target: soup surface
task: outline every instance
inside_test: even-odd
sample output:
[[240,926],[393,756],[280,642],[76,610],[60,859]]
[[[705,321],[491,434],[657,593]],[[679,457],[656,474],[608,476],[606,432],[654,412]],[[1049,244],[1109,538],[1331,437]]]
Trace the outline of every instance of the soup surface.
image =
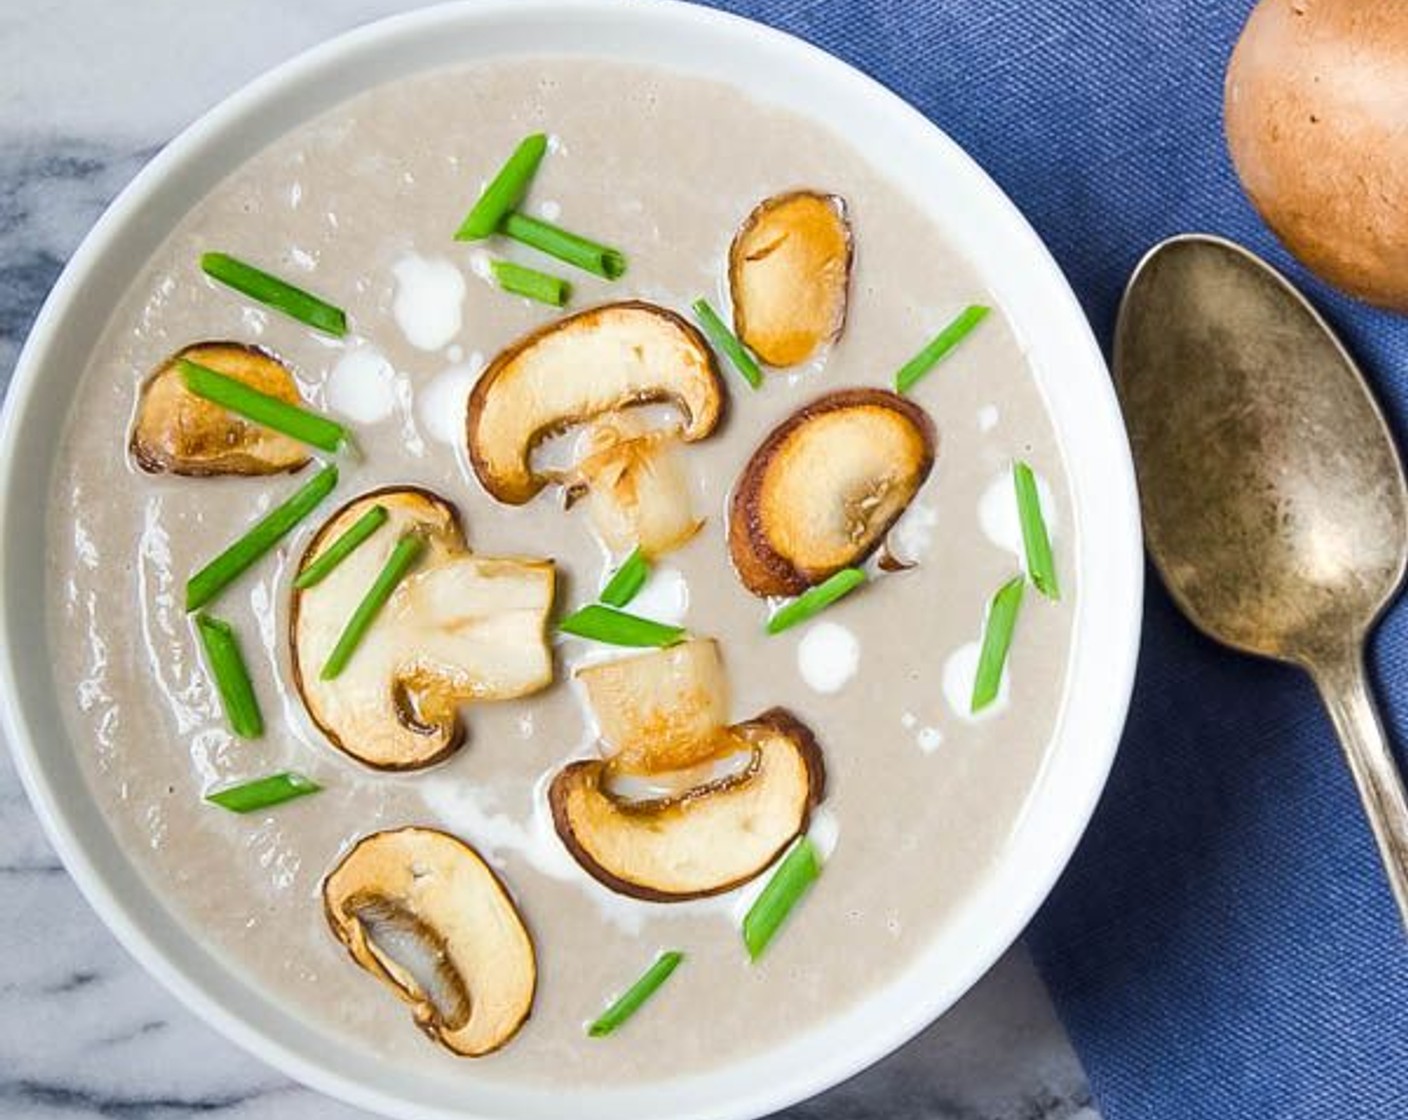
[[[214,189],[135,272],[74,401],[50,501],[52,629],[88,781],[118,841],[192,933],[278,1000],[380,1061],[471,1077],[582,1086],[666,1077],[747,1056],[835,1014],[904,967],[959,907],[999,854],[1035,784],[1060,711],[1071,637],[1073,528],[1060,454],[1040,395],[1000,307],[911,394],[938,427],[937,465],[890,537],[893,552],[918,566],[878,577],[807,624],[766,637],[767,602],[746,592],[730,567],[725,537],[728,490],[762,437],[798,407],[832,388],[892,385],[895,370],[967,304],[991,302],[975,272],[900,188],[820,125],[755,103],[731,89],[660,71],[554,57],[426,74],[371,90],[279,140]],[[543,791],[552,771],[596,748],[572,667],[617,651],[573,638],[555,638],[556,683],[537,696],[467,708],[468,742],[447,761],[421,774],[377,774],[334,750],[314,728],[290,683],[289,582],[310,537],[338,505],[376,486],[419,484],[455,503],[476,552],[554,558],[559,612],[593,600],[612,564],[581,509],[567,510],[551,488],[520,508],[496,504],[477,483],[463,447],[465,397],[486,360],[559,312],[498,290],[485,276],[490,253],[566,275],[571,270],[506,242],[456,243],[451,236],[469,204],[521,137],[540,130],[553,137],[525,209],[625,250],[630,270],[616,283],[574,273],[573,309],[616,298],[644,298],[685,313],[699,295],[727,309],[726,253],[735,229],[760,199],[791,188],[816,188],[845,198],[856,245],[846,331],[823,355],[752,390],[720,363],[731,402],[719,431],[681,453],[705,525],[685,547],[662,558],[633,609],[721,640],[735,721],[783,704],[811,725],[824,752],[829,787],[810,827],[827,860],[820,880],[758,962],[749,964],[737,927],[762,881],[712,899],[666,905],[613,895],[579,868],[554,834]],[[344,463],[338,492],[216,604],[240,633],[268,728],[255,742],[230,734],[182,602],[186,577],[309,477],[187,478],[142,474],[125,454],[139,385],[174,351],[208,338],[265,346],[295,370],[305,400],[352,425],[364,456]],[[406,1008],[354,964],[326,927],[319,888],[327,872],[360,836],[410,823],[438,826],[472,843],[502,875],[536,941],[540,982],[531,1019],[506,1049],[477,1063],[451,1057],[413,1030]],[[1037,471],[1063,585],[1060,603],[1026,592],[999,701],[976,718],[967,706],[988,598],[1023,566],[1010,463],[1020,457]],[[210,249],[257,262],[345,307],[351,333],[334,340],[207,281],[197,262]],[[238,817],[202,801],[211,790],[285,768],[313,776],[325,791],[267,812]],[[611,1039],[588,1039],[582,1028],[663,949],[682,949],[687,960],[648,1006]]]

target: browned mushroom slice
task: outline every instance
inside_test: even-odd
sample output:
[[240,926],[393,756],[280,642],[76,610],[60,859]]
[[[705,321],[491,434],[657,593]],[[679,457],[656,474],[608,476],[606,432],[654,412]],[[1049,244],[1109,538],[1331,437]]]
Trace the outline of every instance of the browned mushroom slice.
[[747,464],[732,494],[728,537],[732,560],[745,586],[756,595],[794,595],[870,555],[915,495],[932,468],[938,439],[931,418],[912,401],[883,389],[850,389],[828,394],[796,411],[766,437]]
[[620,769],[647,773],[688,768],[719,753],[721,735],[729,716],[729,693],[718,645],[713,639],[692,639],[668,648],[585,666],[576,672],[598,724],[607,757]]
[[739,338],[770,366],[787,367],[805,362],[823,345],[835,339],[844,327],[853,242],[842,198],[811,191],[796,191],[767,198],[752,211],[736,234],[730,250],[729,273],[735,328]]
[[493,1052],[511,1039],[529,1016],[537,986],[534,946],[518,911],[499,880],[473,848],[443,831],[409,826],[364,837],[329,874],[323,885],[325,913],[333,932],[359,966],[393,989],[397,996],[411,1005],[414,1022],[430,1037],[457,1055],[473,1057]]
[[[299,567],[301,572],[375,504],[386,508],[389,521],[319,583],[294,593],[291,611],[291,640],[294,681],[312,719],[339,749],[370,766],[390,770],[417,769],[439,761],[459,747],[465,735],[458,708],[467,703],[510,699],[537,691],[551,683],[553,667],[544,627],[554,598],[554,568],[550,561],[478,556],[468,552],[452,506],[433,494],[410,487],[367,493],[334,514],[313,539]],[[411,531],[422,533],[428,545],[416,570],[399,585],[342,673],[332,680],[322,680],[321,669],[352,614],[386,562],[399,537]]]
[[659,556],[681,546],[697,532],[702,522],[694,515],[689,486],[678,457],[678,435],[667,431],[647,431],[637,417],[619,412],[601,418],[587,430],[580,459],[565,480],[571,494],[585,494],[584,504],[603,543],[614,552],[623,553],[639,547],[647,557]]
[[142,387],[129,447],[134,461],[146,472],[198,476],[235,475],[264,475],[294,471],[305,465],[309,458],[306,448],[295,440],[237,416],[221,406],[197,396],[187,388],[178,363],[181,358],[203,365],[290,404],[302,403],[294,375],[276,357],[260,349],[232,342],[208,342],[190,346],[171,357],[149,376]]
[[524,504],[557,475],[535,469],[531,461],[533,449],[548,437],[577,424],[640,404],[665,401],[678,407],[684,419],[678,437],[687,442],[706,438],[718,423],[725,399],[713,354],[696,328],[666,309],[636,300],[598,306],[555,322],[523,338],[498,355],[477,382],[468,402],[466,426],[470,462],[483,487],[497,500],[510,504]]
[[825,773],[820,751],[809,729],[784,709],[774,709],[731,730],[739,743],[753,751],[749,766],[713,784],[694,788],[677,797],[646,802],[622,800],[609,791],[610,763],[596,760],[573,762],[559,772],[549,787],[549,800],[556,830],[571,854],[589,874],[619,894],[654,901],[678,901],[723,893],[759,875],[808,825],[811,812],[824,796]]

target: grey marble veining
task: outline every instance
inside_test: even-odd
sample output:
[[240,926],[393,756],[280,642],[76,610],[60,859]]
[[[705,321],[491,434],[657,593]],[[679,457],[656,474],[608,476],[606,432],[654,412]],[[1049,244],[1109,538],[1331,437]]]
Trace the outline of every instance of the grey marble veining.
[[[193,4],[186,0],[10,0],[0,12],[0,372],[7,380],[29,325],[65,261],[109,200],[174,131],[252,75],[328,35],[410,4],[386,0],[243,0],[238,4]],[[10,1120],[187,1120],[202,1115],[257,1120],[349,1120],[363,1114],[293,1084],[219,1036],[181,1006],[127,956],[83,901],[44,838],[7,756],[0,752],[0,882],[11,919],[0,923],[0,1115]],[[1024,950],[1013,950],[947,1017],[879,1066],[785,1115],[796,1120],[1096,1120],[1085,1081]],[[170,64],[183,44],[219,42],[186,67]]]
[[[43,299],[86,230],[116,194],[157,150],[155,146],[133,146],[86,137],[40,138],[22,135],[8,136],[0,130],[0,312],[0,367],[7,383],[27,331]],[[0,39],[0,60],[3,64],[3,43]]]

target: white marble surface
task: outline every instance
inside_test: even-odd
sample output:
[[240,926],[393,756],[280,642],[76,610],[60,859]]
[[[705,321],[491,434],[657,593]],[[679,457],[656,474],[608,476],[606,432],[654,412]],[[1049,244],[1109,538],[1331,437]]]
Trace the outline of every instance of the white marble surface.
[[[164,140],[239,84],[320,39],[378,16],[416,5],[395,0],[206,0],[6,0],[0,8],[0,372],[7,378],[29,323],[64,261],[107,202]],[[5,757],[0,755],[0,874],[9,920],[0,923],[0,1115],[11,1120],[116,1117],[126,1120],[180,1120],[209,1114],[255,1120],[296,1115],[305,1120],[349,1120],[360,1113],[299,1087],[224,1040],[182,1007],[128,958],[85,904],[53,855]],[[899,1053],[855,1080],[786,1114],[791,1117],[927,1120],[1095,1120],[1085,1081],[1024,951],[1009,954],[952,1013]]]

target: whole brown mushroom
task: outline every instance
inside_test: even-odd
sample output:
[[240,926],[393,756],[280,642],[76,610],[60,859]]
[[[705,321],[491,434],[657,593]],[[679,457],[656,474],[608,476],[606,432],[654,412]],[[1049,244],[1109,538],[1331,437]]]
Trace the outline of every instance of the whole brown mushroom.
[[1251,201],[1289,250],[1314,272],[1350,294],[1381,306],[1408,312],[1408,4],[1400,0],[1261,0],[1248,20],[1230,61],[1226,82],[1225,123],[1230,155]]

